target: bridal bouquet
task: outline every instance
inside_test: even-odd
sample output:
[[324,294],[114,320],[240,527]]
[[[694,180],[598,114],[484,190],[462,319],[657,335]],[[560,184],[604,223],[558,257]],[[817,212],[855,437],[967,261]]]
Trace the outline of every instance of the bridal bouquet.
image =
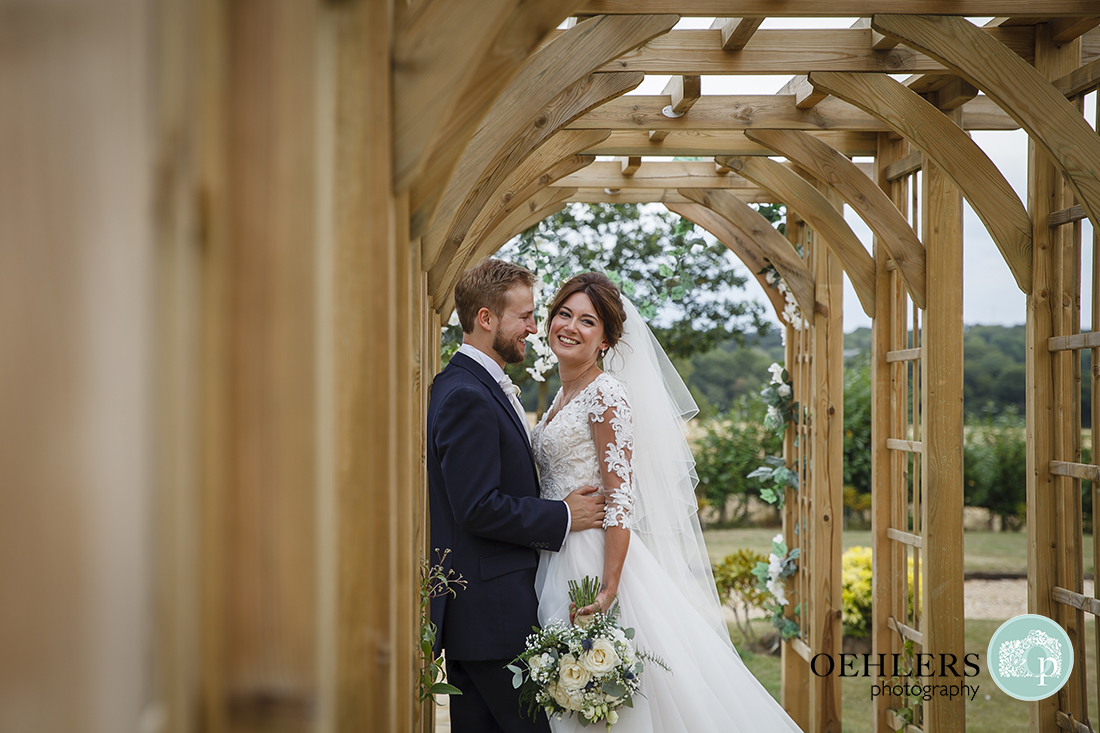
[[[616,620],[619,610],[616,602],[608,612],[577,618],[578,626],[559,620],[527,637],[525,651],[507,668],[514,673],[513,684],[518,689],[528,683],[521,692],[521,702],[527,702],[532,713],[541,706],[549,715],[576,713],[582,726],[604,721],[608,730],[618,719],[617,707],[633,707],[632,696],[638,691],[645,660],[669,670],[668,666],[653,654],[635,649],[631,641],[635,629],[622,627]],[[570,598],[578,609],[593,603],[599,586],[599,580],[586,577],[580,584],[570,580]]]

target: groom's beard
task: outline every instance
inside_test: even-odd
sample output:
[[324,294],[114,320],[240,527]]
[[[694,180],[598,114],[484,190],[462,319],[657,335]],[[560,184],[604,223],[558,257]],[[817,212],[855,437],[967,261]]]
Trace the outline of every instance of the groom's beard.
[[525,345],[521,346],[513,339],[506,339],[498,332],[495,337],[492,346],[493,350],[502,358],[505,363],[512,364],[522,363],[525,359]]

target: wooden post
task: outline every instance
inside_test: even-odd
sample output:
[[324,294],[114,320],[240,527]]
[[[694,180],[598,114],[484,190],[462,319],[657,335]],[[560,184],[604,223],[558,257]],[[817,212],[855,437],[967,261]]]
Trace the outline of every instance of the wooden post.
[[[963,372],[962,323],[963,219],[961,193],[939,166],[925,155],[923,162],[922,232],[926,253],[928,294],[921,337],[923,348],[921,398],[923,431],[921,484],[924,554],[922,612],[923,653],[936,655],[955,654],[960,660],[964,652],[962,515],[963,509]],[[965,731],[965,698],[936,697],[925,703],[925,730],[945,733]],[[959,123],[962,117],[957,109],[947,115]]]
[[[812,436],[812,512],[810,518],[812,599],[810,644],[814,654],[825,654],[837,661],[842,650],[843,633],[841,618],[841,566],[843,514],[843,285],[841,264],[817,232],[813,232],[810,248],[815,279],[815,306],[813,314],[803,314],[812,325],[813,376],[810,396]],[[838,733],[841,729],[841,680],[837,675],[810,676],[811,731],[818,733]],[[838,193],[827,188],[828,198],[835,207],[844,208]]]
[[4,57],[0,77],[0,275],[0,613],[0,727],[43,733],[134,731],[158,692],[150,680],[156,649],[152,622],[156,501],[157,414],[150,402],[155,393],[157,284],[159,273],[151,191],[162,130],[153,130],[160,101],[153,94],[159,50],[150,42],[151,6],[135,1],[94,0],[76,5],[43,6],[32,2],[4,3],[0,33]]
[[[1073,416],[1065,413],[1067,393],[1066,370],[1057,368],[1063,359],[1078,358],[1077,352],[1064,352],[1055,358],[1046,346],[1050,337],[1063,334],[1066,323],[1062,310],[1064,280],[1062,247],[1063,235],[1048,226],[1049,214],[1064,207],[1065,199],[1061,171],[1038,145],[1029,141],[1028,209],[1033,225],[1033,289],[1027,300],[1027,512],[1029,588],[1028,612],[1051,617],[1067,628],[1077,655],[1083,653],[1082,628],[1075,611],[1051,600],[1051,588],[1068,579],[1066,563],[1077,564],[1070,556],[1080,537],[1079,509],[1073,538],[1061,526],[1074,517],[1065,515],[1067,491],[1072,490],[1073,479],[1051,475],[1050,460],[1074,460],[1059,452],[1071,449],[1075,441],[1063,433],[1062,422]],[[1080,58],[1080,41],[1060,45],[1051,41],[1049,23],[1036,26],[1036,69],[1050,80],[1075,70]],[[1050,733],[1059,729],[1056,716],[1059,709],[1078,714],[1079,680],[1072,679],[1058,695],[1030,704],[1031,731]],[[1070,406],[1080,398],[1070,396]]]
[[[906,555],[886,533],[889,528],[905,529],[904,520],[907,504],[900,472],[895,469],[897,458],[886,446],[887,438],[902,436],[897,404],[905,395],[904,363],[888,363],[886,353],[894,348],[897,301],[895,279],[888,267],[889,255],[875,238],[874,251],[876,268],[875,315],[872,324],[872,533],[872,571],[873,595],[872,652],[876,659],[882,654],[888,660],[901,651],[900,638],[887,624],[888,618],[905,619],[907,598],[904,591]],[[890,164],[905,157],[909,145],[903,140],[890,140],[888,133],[880,133],[878,154],[876,158],[876,181],[900,210],[905,211],[908,188],[906,181],[892,182],[886,179],[885,172]],[[893,733],[892,717],[887,712],[899,702],[893,695],[880,695],[874,699],[873,733]],[[873,684],[879,684],[890,677],[889,667],[875,669]]]

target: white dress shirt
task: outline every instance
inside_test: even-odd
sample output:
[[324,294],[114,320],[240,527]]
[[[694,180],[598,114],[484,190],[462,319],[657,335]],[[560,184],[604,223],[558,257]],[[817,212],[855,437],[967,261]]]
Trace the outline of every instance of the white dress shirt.
[[[499,364],[492,358],[475,347],[467,343],[463,343],[457,351],[474,360],[486,370],[493,381],[499,384],[505,373]],[[567,512],[567,530],[564,538],[568,538],[571,521],[571,512],[567,503],[565,505]],[[528,431],[528,440],[530,439],[529,426],[524,413],[520,404],[518,411],[524,415],[523,422]],[[518,399],[514,394],[506,395],[512,405],[519,405]],[[564,547],[565,539],[563,539],[562,547]]]

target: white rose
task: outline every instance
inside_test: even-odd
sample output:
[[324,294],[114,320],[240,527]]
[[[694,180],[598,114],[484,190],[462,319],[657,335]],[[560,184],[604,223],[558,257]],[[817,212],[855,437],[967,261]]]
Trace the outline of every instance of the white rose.
[[590,672],[595,675],[605,674],[616,667],[620,661],[612,643],[605,639],[597,639],[592,645],[591,649],[583,654],[580,661],[581,665]]
[[567,654],[562,656],[559,662],[559,684],[568,690],[578,690],[583,688],[591,679],[591,675],[588,670],[578,663],[575,657],[571,654]]
[[772,363],[768,368],[768,370],[771,374],[771,379],[772,383],[782,383],[782,378],[783,366],[777,363]]
[[529,666],[532,672],[536,672],[546,665],[548,659],[546,654],[542,654],[532,657],[528,662]]
[[557,704],[566,709],[572,709],[570,705],[571,701],[571,696],[562,686],[555,682],[552,682],[547,685],[547,690]]
[[612,725],[616,724],[619,716],[615,710],[610,710],[607,715],[607,722]]
[[788,384],[784,383],[777,387],[777,392],[780,396],[785,397],[789,396],[791,393],[791,388]]

